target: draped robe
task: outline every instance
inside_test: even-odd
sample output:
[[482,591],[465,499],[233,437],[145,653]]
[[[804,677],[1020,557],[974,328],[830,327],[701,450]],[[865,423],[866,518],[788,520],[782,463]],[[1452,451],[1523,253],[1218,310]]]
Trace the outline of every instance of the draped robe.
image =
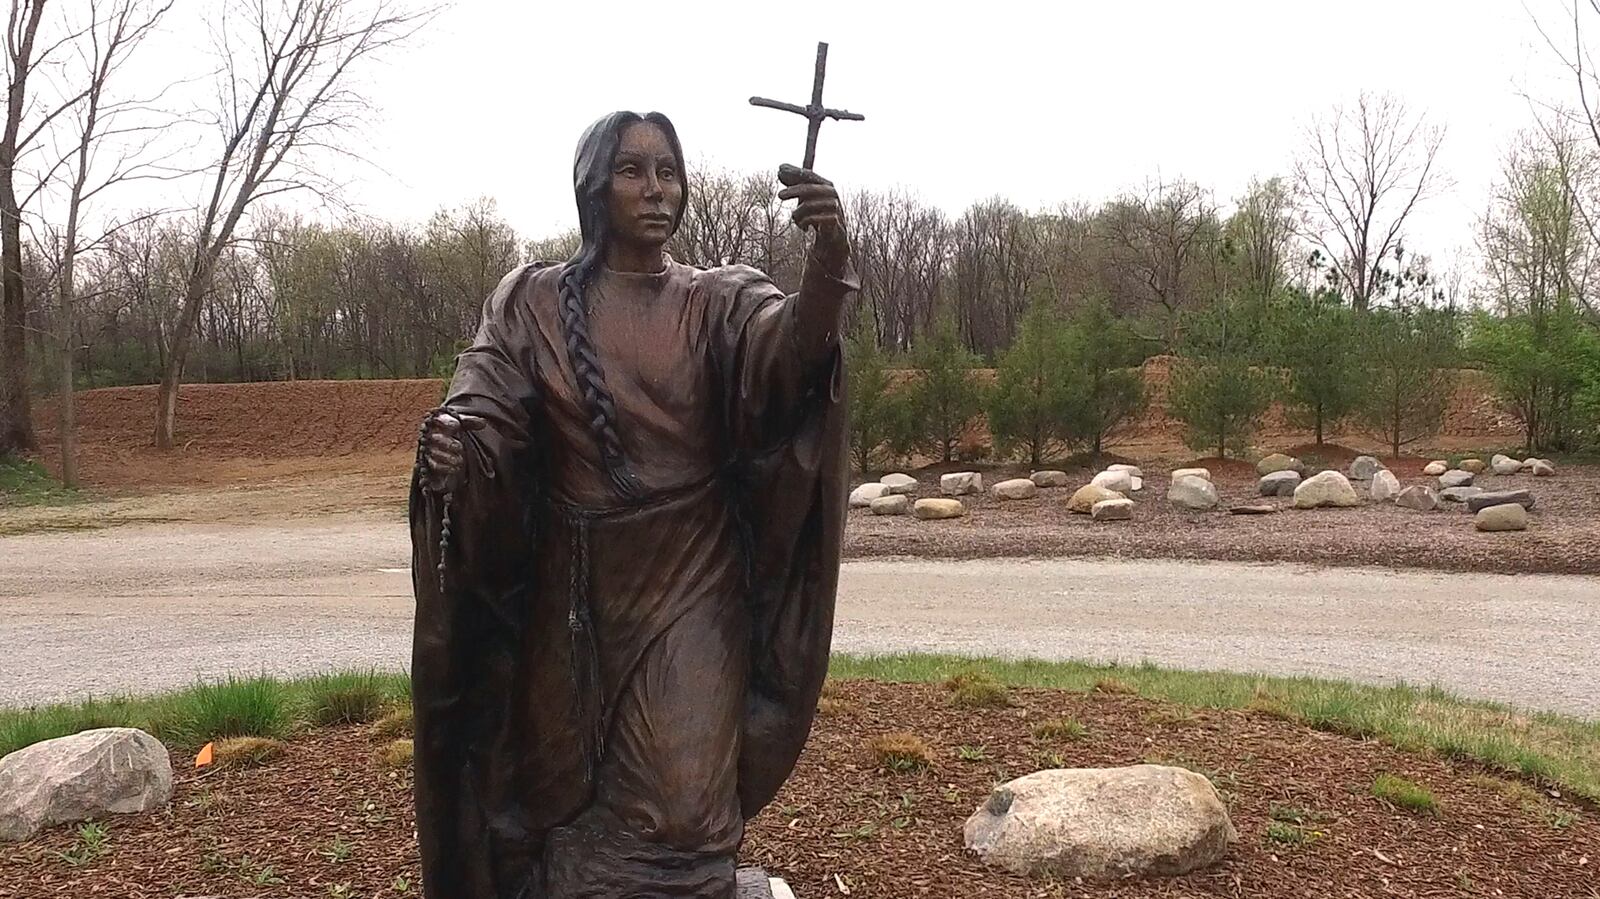
[[[646,490],[625,498],[609,479],[567,355],[557,303],[560,267],[525,266],[509,274],[486,302],[475,343],[461,355],[444,407],[486,419],[487,428],[465,433],[465,479],[446,501],[413,477],[410,509],[416,613],[413,654],[417,823],[425,892],[432,899],[558,899],[641,896],[732,897],[735,855],[746,821],[771,799],[790,772],[809,731],[830,645],[846,485],[842,354],[837,339],[838,307],[855,285],[852,272],[830,277],[809,264],[800,294],[786,296],[758,271],[741,265],[702,270],[670,261],[659,275],[603,271],[586,290],[590,334],[615,403],[624,456]],[[833,316],[820,332],[807,316]],[[808,345],[796,334],[826,334]]]

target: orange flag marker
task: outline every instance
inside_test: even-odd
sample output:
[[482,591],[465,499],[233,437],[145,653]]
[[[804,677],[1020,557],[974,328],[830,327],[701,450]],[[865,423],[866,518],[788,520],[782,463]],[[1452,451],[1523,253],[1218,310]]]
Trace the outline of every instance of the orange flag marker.
[[212,764],[214,760],[214,744],[209,742],[205,746],[201,748],[195,759],[195,767],[198,768],[204,767]]

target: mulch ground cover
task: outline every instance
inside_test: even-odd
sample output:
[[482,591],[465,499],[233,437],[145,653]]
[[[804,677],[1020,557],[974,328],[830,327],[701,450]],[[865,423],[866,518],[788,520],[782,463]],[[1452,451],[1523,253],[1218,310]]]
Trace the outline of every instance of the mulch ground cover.
[[[1259,712],[1192,710],[1119,693],[1013,690],[1006,708],[955,708],[943,686],[848,682],[831,686],[811,742],[782,795],[750,825],[743,857],[787,878],[801,899],[904,897],[1349,897],[1404,896],[1600,897],[1600,820],[1595,809],[1463,763],[1304,728]],[[201,773],[181,769],[171,807],[161,814],[110,817],[102,854],[87,859],[75,828],[56,828],[26,843],[0,846],[0,897],[366,897],[415,896],[419,891],[408,771],[386,772],[374,760],[375,743],[365,727],[313,731],[292,741],[286,753],[256,769]],[[1106,885],[1031,880],[992,870],[963,850],[960,826],[998,783],[1044,767],[1123,765],[1149,761],[1181,765],[1204,773],[1220,789],[1240,836],[1226,860],[1211,869],[1168,881],[1129,880]],[[874,737],[900,730],[927,741],[932,766],[899,774],[883,769],[867,746]],[[1380,772],[1408,778],[1430,789],[1440,804],[1436,815],[1406,811],[1373,796],[1372,783]],[[1038,723],[1068,717],[1084,726],[1080,738],[1035,736]]]
[[[1372,566],[1511,573],[1600,574],[1600,466],[1564,464],[1555,477],[1479,475],[1475,484],[1489,490],[1530,489],[1536,500],[1526,532],[1488,534],[1477,532],[1464,504],[1448,504],[1434,512],[1418,512],[1366,499],[1369,484],[1353,482],[1366,503],[1360,508],[1294,510],[1291,498],[1260,498],[1254,471],[1212,470],[1222,503],[1217,511],[1197,512],[1176,508],[1165,500],[1171,466],[1146,465],[1143,490],[1130,496],[1137,502],[1132,521],[1098,522],[1065,509],[1074,487],[1041,490],[1035,499],[1001,502],[988,493],[963,497],[969,514],[953,521],[921,522],[909,516],[878,516],[865,509],[850,510],[843,549],[847,558],[893,557],[948,558],[1097,556],[1136,559],[1163,558]],[[1404,459],[1390,465],[1404,485],[1437,483],[1419,473],[1426,459]],[[964,466],[943,466],[912,472],[920,481],[917,497],[939,497],[939,472]],[[1028,468],[1011,466],[985,470],[985,485],[1028,474]],[[1253,516],[1227,514],[1231,505],[1273,504],[1279,513]],[[1070,471],[1073,487],[1088,483],[1095,470],[1081,466]]]

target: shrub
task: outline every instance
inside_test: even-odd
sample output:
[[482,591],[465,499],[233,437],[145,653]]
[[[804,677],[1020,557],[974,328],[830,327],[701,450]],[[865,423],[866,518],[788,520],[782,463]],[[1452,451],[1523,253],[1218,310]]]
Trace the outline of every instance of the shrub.
[[387,770],[394,770],[408,767],[412,765],[414,758],[414,742],[410,739],[397,739],[380,748],[375,755],[375,762],[381,768]]
[[932,750],[922,738],[908,732],[895,732],[875,737],[867,746],[881,768],[896,773],[916,773],[931,767],[933,759]]
[[308,716],[312,723],[321,726],[341,724],[363,724],[375,720],[385,709],[387,701],[382,681],[375,673],[345,673],[319,676],[307,685],[305,695]]
[[168,697],[157,709],[151,722],[152,734],[178,748],[195,749],[207,742],[227,737],[250,736],[281,738],[291,730],[293,719],[289,694],[281,682],[271,678],[263,677],[241,679],[231,676],[224,681],[200,684]]
[[1001,708],[1009,706],[1009,690],[1003,685],[984,673],[964,673],[953,676],[945,682],[945,687],[951,694],[951,704],[958,708]]
[[390,705],[387,711],[376,720],[373,726],[373,736],[378,739],[389,740],[414,736],[413,708],[410,704]]

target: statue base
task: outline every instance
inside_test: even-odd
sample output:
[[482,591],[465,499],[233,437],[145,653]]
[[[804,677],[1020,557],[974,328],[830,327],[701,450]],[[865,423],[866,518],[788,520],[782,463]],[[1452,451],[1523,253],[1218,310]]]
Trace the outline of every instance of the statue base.
[[760,868],[748,867],[739,869],[736,873],[736,899],[795,899],[795,895],[781,878],[771,878]]

